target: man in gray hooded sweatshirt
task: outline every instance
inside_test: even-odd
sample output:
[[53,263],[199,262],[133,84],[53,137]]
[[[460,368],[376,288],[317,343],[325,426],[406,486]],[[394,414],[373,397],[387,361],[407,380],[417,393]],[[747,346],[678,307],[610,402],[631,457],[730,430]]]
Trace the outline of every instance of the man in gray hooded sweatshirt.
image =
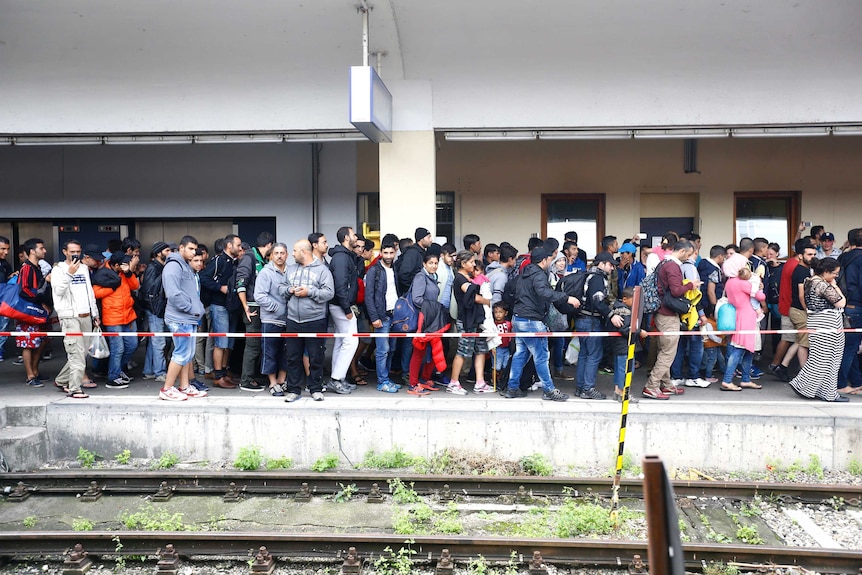
[[[204,310],[199,296],[200,292],[197,277],[190,264],[196,253],[198,242],[193,236],[185,236],[180,240],[178,252],[169,253],[162,274],[162,283],[166,297],[165,322],[172,334],[176,334],[172,338],[174,348],[167,369],[165,383],[159,394],[160,399],[171,401],[182,401],[192,397],[205,397],[207,393],[190,386],[189,372],[183,367],[193,360],[195,348],[195,337],[180,334],[194,334],[201,320]],[[180,381],[179,388],[174,386],[179,375]]]
[[[296,263],[288,266],[286,273],[286,282],[283,286],[283,295],[287,302],[287,315],[285,323],[285,332],[290,333],[325,333],[328,327],[327,304],[335,294],[333,277],[328,267],[320,260],[314,257],[310,243],[306,239],[295,242],[293,249],[293,256]],[[303,363],[303,352],[307,353],[309,361],[309,378],[308,387],[315,401],[323,400],[323,390],[324,340],[320,338],[298,337],[286,339],[287,365],[287,391],[286,402],[294,402],[300,397],[306,378]]]

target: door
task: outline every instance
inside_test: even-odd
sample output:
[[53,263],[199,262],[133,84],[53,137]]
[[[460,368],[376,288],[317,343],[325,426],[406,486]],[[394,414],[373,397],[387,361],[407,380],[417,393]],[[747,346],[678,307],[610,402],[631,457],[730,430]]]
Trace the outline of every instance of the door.
[[694,231],[694,217],[651,217],[651,218],[640,218],[640,232],[646,234],[647,244],[653,247],[660,245],[663,235],[669,231],[673,231],[680,235]]

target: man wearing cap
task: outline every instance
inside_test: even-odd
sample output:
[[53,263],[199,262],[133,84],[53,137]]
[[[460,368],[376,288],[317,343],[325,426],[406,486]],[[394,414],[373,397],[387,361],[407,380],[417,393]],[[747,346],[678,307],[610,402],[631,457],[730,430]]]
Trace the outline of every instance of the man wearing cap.
[[[158,241],[153,244],[150,255],[151,259],[142,276],[140,298],[145,314],[149,332],[166,332],[164,318],[166,300],[162,286],[162,274],[166,260],[171,251],[170,245],[163,241]],[[165,382],[166,364],[164,352],[166,344],[166,338],[162,336],[151,336],[146,351],[143,373],[143,379],[154,379],[159,382]]]
[[[526,266],[519,276],[514,307],[513,331],[517,333],[528,333],[547,332],[548,328],[544,321],[551,303],[568,303],[576,308],[580,307],[580,301],[576,298],[554,290],[550,286],[548,271],[552,259],[553,253],[542,247],[532,249],[530,256],[531,263]],[[553,401],[566,401],[569,397],[555,388],[550,372],[547,337],[517,337],[516,342],[516,351],[513,357],[508,386],[504,396],[508,398],[526,397],[526,393],[519,388],[522,372],[530,357],[532,357],[544,391],[542,399]]]
[[[614,328],[620,328],[624,322],[623,318],[613,313],[609,298],[609,289],[611,272],[617,265],[611,253],[601,252],[595,257],[584,287],[584,305],[580,308],[575,324],[576,331],[582,333],[596,333],[604,331],[603,325],[606,321]],[[603,342],[606,338],[595,336],[579,336],[580,344],[576,379],[578,396],[583,399],[603,400],[607,396],[595,389],[598,368],[603,354]]]
[[829,232],[825,232],[820,237],[820,244],[817,248],[815,257],[818,259],[822,259],[828,257],[838,258],[842,253],[841,249],[834,245],[835,237],[833,233]]
[[[102,301],[102,319],[104,331],[110,333],[119,333],[132,332],[136,330],[134,303],[132,292],[139,289],[140,284],[133,272],[138,263],[138,258],[121,252],[113,252],[104,273],[112,272],[120,281],[116,288],[108,287],[107,282],[94,286],[95,297]],[[137,346],[137,337],[123,336],[107,337],[110,351],[107,388],[117,389],[126,388],[132,379],[123,370],[130,360]]]
[[646,275],[646,270],[642,263],[635,260],[636,246],[631,243],[625,243],[619,248],[620,260],[618,271],[618,285],[620,294],[627,287],[634,287],[640,285]]
[[[94,325],[99,325],[99,312],[90,277],[90,273],[86,266],[82,266],[82,253],[81,244],[74,240],[68,240],[62,250],[66,259],[56,264],[55,271],[52,275],[54,305],[64,332],[91,332]],[[67,361],[55,380],[57,386],[66,389],[69,397],[80,399],[88,398],[82,387],[86,365],[86,356],[84,338],[79,336],[67,336],[63,340],[67,355]]]

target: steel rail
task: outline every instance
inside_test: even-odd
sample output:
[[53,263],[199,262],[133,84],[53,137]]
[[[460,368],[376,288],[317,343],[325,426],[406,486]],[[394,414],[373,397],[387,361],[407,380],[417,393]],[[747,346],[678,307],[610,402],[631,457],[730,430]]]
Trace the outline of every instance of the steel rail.
[[[104,560],[123,555],[157,555],[157,550],[171,543],[180,557],[201,559],[231,557],[245,561],[263,545],[274,558],[343,560],[349,547],[355,547],[359,557],[373,561],[389,548],[396,550],[406,546],[406,536],[383,534],[290,534],[266,532],[148,532],[132,531],[48,532],[19,531],[15,532],[0,532],[0,558],[19,560],[61,557],[78,543],[93,557]],[[508,561],[512,550],[518,552],[520,561],[529,561],[534,551],[539,551],[546,563],[583,567],[594,566],[627,566],[636,553],[646,558],[646,541],[632,541],[568,539],[550,540],[498,537],[410,536],[412,549],[416,550],[413,560],[417,562],[437,561],[443,549],[448,549],[455,560],[464,562],[481,554],[490,561]],[[824,573],[852,573],[862,565],[862,550],[768,547],[747,545],[683,544],[687,567],[699,568],[703,561],[730,561],[764,564],[796,565]],[[122,550],[117,552],[117,538],[122,544]]]
[[[607,478],[513,476],[422,475],[374,472],[327,473],[270,471],[251,471],[158,470],[154,471],[75,469],[0,474],[0,491],[11,491],[21,482],[31,494],[63,495],[84,493],[94,480],[99,490],[112,494],[139,494],[154,493],[163,481],[175,494],[190,495],[225,494],[231,482],[246,495],[271,495],[294,494],[306,483],[313,494],[326,495],[337,493],[344,484],[355,484],[359,494],[368,494],[375,482],[383,493],[389,492],[387,481],[397,477],[421,494],[440,493],[448,484],[451,494],[483,497],[516,494],[521,485],[532,496],[582,496],[590,494],[605,498],[612,495],[613,479]],[[807,503],[817,503],[835,497],[843,498],[846,503],[856,506],[862,505],[862,485],[845,485],[714,481],[699,480],[695,481],[673,481],[676,497],[723,497],[731,499],[749,499],[757,495]],[[643,494],[643,482],[639,479],[622,479],[620,496],[639,499]]]

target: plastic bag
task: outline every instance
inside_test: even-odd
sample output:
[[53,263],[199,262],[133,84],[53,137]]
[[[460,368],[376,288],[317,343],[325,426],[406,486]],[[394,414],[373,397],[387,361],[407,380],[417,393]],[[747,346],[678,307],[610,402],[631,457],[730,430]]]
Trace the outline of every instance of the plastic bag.
[[93,328],[94,335],[90,337],[87,350],[87,354],[95,359],[104,359],[110,356],[110,351],[106,338],[102,334],[100,327],[97,326]]
[[565,363],[569,365],[575,365],[578,363],[578,359],[580,350],[580,346],[579,337],[573,337],[569,343],[565,355]]

